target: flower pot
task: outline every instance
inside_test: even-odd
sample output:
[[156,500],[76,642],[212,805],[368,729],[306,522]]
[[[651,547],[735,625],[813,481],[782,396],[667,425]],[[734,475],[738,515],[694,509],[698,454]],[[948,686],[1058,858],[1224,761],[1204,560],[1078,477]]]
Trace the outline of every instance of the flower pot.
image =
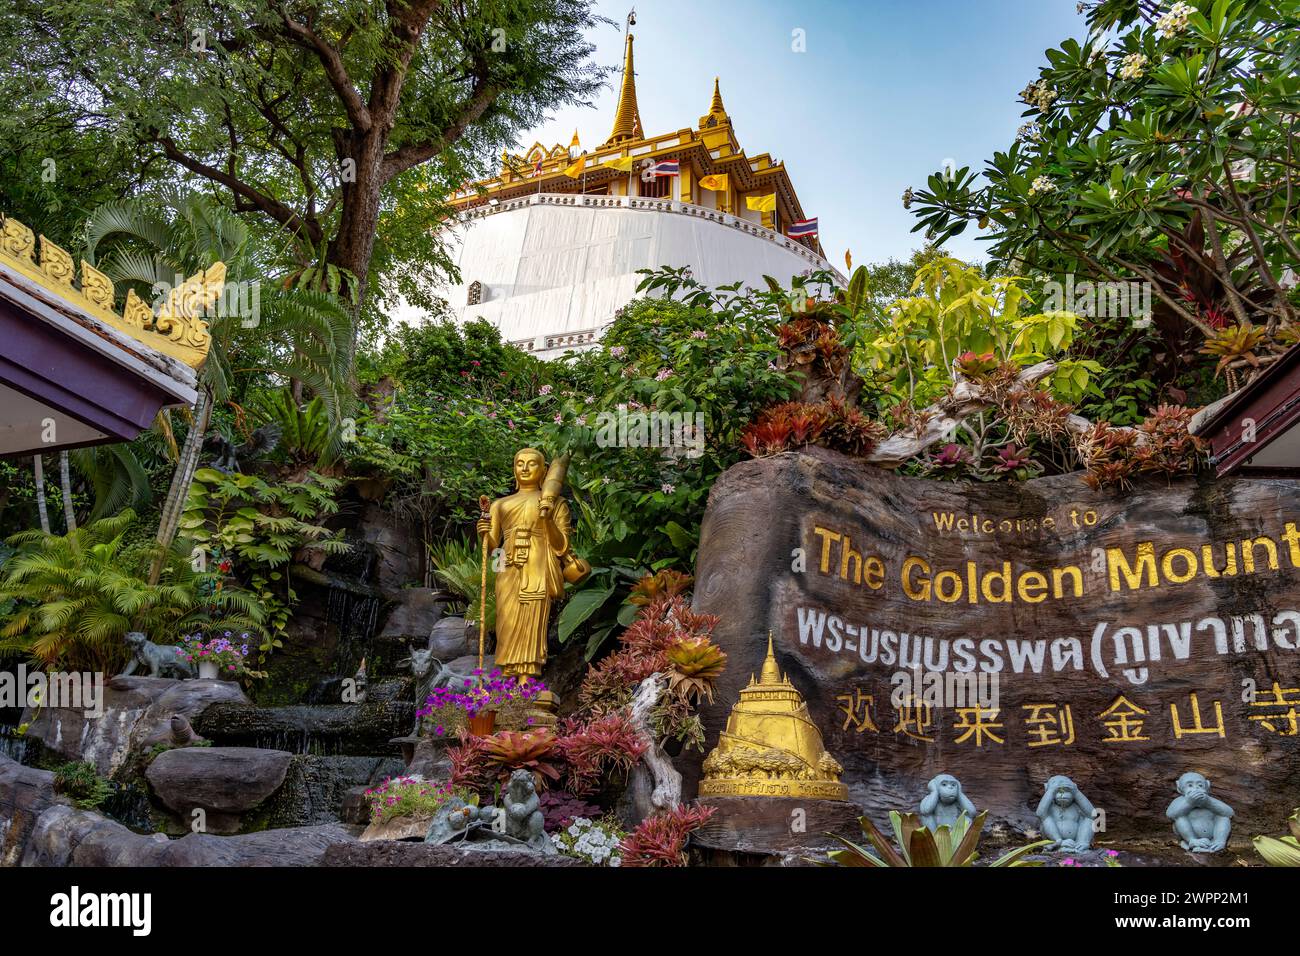
[[484,711],[468,719],[469,729],[470,733],[476,736],[487,736],[492,734],[495,725],[496,717],[496,711]]
[[212,680],[219,679],[219,670],[218,666],[215,662],[207,661],[200,661],[198,664],[198,675],[200,679],[210,679]]

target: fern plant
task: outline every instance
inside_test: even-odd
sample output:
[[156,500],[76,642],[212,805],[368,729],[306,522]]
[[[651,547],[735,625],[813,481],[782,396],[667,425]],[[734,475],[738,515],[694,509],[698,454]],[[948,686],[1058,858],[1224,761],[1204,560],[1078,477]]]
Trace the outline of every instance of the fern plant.
[[123,552],[125,532],[136,516],[129,508],[117,516],[88,523],[63,536],[30,530],[8,539],[19,551],[5,563],[0,579],[0,605],[13,601],[13,609],[0,631],[0,656],[25,656],[47,668],[114,671],[127,660],[124,637],[128,631],[141,631],[161,644],[199,628],[258,630],[264,612],[254,596],[239,588],[219,588],[217,575],[198,572],[174,554],[168,557],[161,582],[151,585],[131,568]]
[[[479,542],[466,538],[452,538],[429,546],[430,559],[435,569],[435,575],[442,584],[466,604],[466,620],[477,621],[480,613],[480,595],[482,576],[482,557]],[[489,555],[487,574],[486,622],[488,631],[492,631],[495,623],[495,576],[491,555]]]

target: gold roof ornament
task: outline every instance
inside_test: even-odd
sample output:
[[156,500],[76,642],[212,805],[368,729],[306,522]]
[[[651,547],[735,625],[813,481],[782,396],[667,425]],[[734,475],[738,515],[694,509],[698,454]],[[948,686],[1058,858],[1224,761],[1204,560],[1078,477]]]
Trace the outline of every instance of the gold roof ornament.
[[640,139],[642,130],[637,101],[633,55],[633,44],[634,38],[630,28],[635,24],[635,12],[628,16],[628,30],[625,42],[625,56],[619,100],[613,129],[609,138],[602,146],[602,148],[623,142]]
[[770,633],[767,654],[757,681],[751,674],[750,684],[741,690],[716,747],[706,757],[703,764],[704,776],[699,786],[699,796],[763,796],[847,800],[847,787],[838,780],[843,768],[824,748],[821,733],[812,721],[802,695],[779,670]]
[[224,263],[218,262],[171,290],[157,314],[132,290],[128,291],[121,316],[114,311],[115,289],[112,280],[85,261],[81,262],[79,287],[74,284],[77,277],[73,259],[67,251],[40,235],[40,260],[35,260],[36,237],[28,227],[12,217],[6,217],[0,224],[0,261],[100,322],[197,370],[205,360],[212,341],[207,322],[200,317],[219,300],[225,283],[226,269]]
[[730,120],[724,106],[720,91],[720,79],[715,76],[715,83],[709,111],[699,119],[699,128],[704,129],[728,123]]

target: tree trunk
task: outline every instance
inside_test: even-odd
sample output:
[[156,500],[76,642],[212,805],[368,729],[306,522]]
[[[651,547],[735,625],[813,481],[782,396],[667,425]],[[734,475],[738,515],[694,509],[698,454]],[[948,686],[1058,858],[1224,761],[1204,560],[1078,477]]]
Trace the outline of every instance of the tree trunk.
[[198,464],[204,435],[210,419],[212,400],[207,388],[203,388],[200,392],[193,411],[193,423],[187,436],[163,507],[156,539],[156,551],[149,571],[149,583],[157,583],[168,551],[175,537],[189,488]]
[[68,450],[60,450],[60,478],[65,520],[65,526],[68,533],[75,531],[77,526],[73,504],[71,487]]
[[38,454],[33,456],[34,470],[35,494],[41,530],[47,534],[51,533],[44,491],[44,477],[42,457]]

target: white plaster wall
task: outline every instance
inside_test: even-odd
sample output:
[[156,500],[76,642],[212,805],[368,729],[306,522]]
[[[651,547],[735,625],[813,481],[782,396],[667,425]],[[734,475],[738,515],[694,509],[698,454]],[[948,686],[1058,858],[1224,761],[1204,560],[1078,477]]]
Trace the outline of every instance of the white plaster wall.
[[[548,197],[532,197],[455,226],[450,239],[463,282],[442,291],[461,320],[482,317],[500,328],[504,341],[522,342],[540,356],[555,357],[571,346],[561,343],[547,349],[546,337],[595,331],[597,339],[617,309],[635,297],[641,268],[690,265],[696,278],[710,287],[739,281],[761,288],[764,273],[782,282],[811,268],[830,268],[823,260],[785,247],[786,239],[748,233],[727,222],[686,213],[613,204],[586,206],[545,201]],[[482,283],[482,304],[466,307],[467,287],[473,280]],[[398,318],[409,321],[417,316],[399,312]]]

